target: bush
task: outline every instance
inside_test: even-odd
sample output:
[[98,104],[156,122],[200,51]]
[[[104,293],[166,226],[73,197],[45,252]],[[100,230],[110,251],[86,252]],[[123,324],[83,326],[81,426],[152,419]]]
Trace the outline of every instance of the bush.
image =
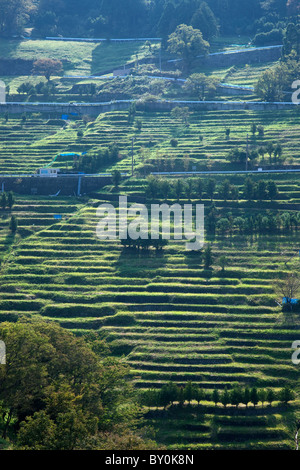
[[258,33],[255,37],[253,41],[253,43],[257,46],[265,46],[275,44],[282,44],[283,40],[283,34],[282,30],[278,29],[273,29],[272,31],[265,33]]

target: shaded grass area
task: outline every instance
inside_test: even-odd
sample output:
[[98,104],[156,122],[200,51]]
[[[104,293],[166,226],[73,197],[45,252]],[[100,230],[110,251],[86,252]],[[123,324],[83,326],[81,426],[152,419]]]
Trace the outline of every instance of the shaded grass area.
[[[143,42],[139,41],[126,43],[105,43],[91,43],[68,41],[28,40],[23,41],[17,40],[1,39],[0,48],[0,57],[8,59],[21,59],[34,60],[45,57],[53,59],[60,60],[64,63],[64,71],[70,74],[74,74],[89,75],[95,73],[101,73],[111,68],[117,68],[137,58],[141,58],[148,54],[148,49]],[[154,50],[158,45],[153,45]]]

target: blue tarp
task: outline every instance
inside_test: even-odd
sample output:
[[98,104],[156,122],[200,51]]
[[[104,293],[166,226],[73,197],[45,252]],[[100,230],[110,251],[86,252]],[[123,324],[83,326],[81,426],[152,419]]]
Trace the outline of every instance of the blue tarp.
[[293,299],[293,298],[291,299],[287,297],[283,297],[282,302],[282,304],[286,304],[288,303],[292,304],[296,304],[298,303],[298,299]]

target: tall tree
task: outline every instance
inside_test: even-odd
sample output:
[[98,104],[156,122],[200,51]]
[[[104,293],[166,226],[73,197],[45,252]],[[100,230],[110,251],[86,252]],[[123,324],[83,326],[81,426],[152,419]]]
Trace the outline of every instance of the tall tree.
[[209,43],[203,39],[202,33],[198,30],[184,24],[180,24],[176,29],[175,32],[170,35],[168,41],[168,48],[169,52],[173,53],[183,60],[183,64],[187,72],[189,70],[194,59],[199,55],[203,54],[207,54],[209,49]]
[[25,0],[0,0],[0,36],[10,36],[13,34],[19,33],[22,29],[24,19],[29,7],[32,2],[25,2]]
[[218,35],[219,30],[218,23],[214,14],[206,2],[202,2],[198,10],[194,14],[191,20],[191,24],[194,28],[198,29],[202,32],[204,39],[209,40],[214,37]]

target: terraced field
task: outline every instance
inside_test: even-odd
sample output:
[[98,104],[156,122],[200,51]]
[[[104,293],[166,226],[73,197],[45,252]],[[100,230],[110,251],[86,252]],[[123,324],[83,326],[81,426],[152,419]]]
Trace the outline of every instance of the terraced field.
[[[298,232],[248,237],[237,235],[207,238],[212,244],[214,258],[213,269],[205,272],[199,253],[187,254],[182,242],[171,241],[161,254],[153,251],[139,253],[123,250],[119,241],[101,241],[96,238],[95,231],[97,223],[96,208],[101,201],[91,200],[84,205],[75,200],[39,200],[30,198],[19,200],[14,210],[24,228],[30,229],[34,223],[38,226],[26,237],[9,247],[5,238],[2,243],[6,250],[1,268],[0,320],[15,320],[20,314],[38,315],[56,322],[78,334],[99,329],[105,334],[114,354],[126,356],[137,388],[159,387],[170,380],[182,384],[190,380],[207,390],[230,388],[236,383],[279,389],[288,381],[298,388],[298,367],[291,363],[291,343],[299,337],[300,325],[297,316],[284,316],[275,302],[274,282],[299,263]],[[293,448],[293,422],[299,415],[299,401],[286,408],[276,403],[271,407],[228,409],[207,402],[199,406],[185,407],[185,412],[154,410],[148,413],[148,421],[159,430],[157,438],[171,448]],[[300,190],[300,184],[283,175],[278,182],[281,195],[274,207],[278,211],[285,210],[289,201],[290,211],[298,208],[291,200]],[[128,180],[122,190],[130,194],[139,194],[145,182]],[[217,265],[217,259],[225,254],[231,262],[223,274]],[[226,214],[229,210],[233,215],[240,209],[232,204],[215,201]],[[53,223],[53,213],[62,213],[68,218]],[[248,211],[255,211],[262,205],[258,203],[248,207]],[[3,218],[2,229],[7,226]],[[207,207],[210,201],[203,200]],[[246,203],[241,201],[241,209]]]
[[9,118],[8,122],[2,121],[0,125],[0,174],[22,174],[31,173],[51,162],[57,154],[71,148],[73,142],[76,142],[76,130],[70,127],[66,130],[62,130],[61,125],[54,121],[39,117],[31,117],[24,124],[20,118]]
[[[152,163],[157,171],[169,171],[176,167],[180,169],[229,169],[230,163],[225,161],[229,150],[235,146],[245,147],[247,134],[249,134],[249,149],[265,146],[270,142],[281,143],[284,157],[288,163],[297,163],[298,156],[299,122],[298,109],[286,111],[275,112],[229,111],[211,111],[195,112],[191,114],[189,128],[184,128],[181,123],[171,118],[170,113],[148,113],[138,112],[136,117],[142,121],[142,129],[139,133],[134,127],[128,126],[126,112],[107,113],[101,116],[92,124],[84,135],[81,144],[88,145],[92,138],[94,147],[104,145],[111,141],[117,142],[120,148],[124,158],[114,167],[124,171],[131,168],[131,139],[135,137],[134,147],[136,167],[145,163]],[[250,129],[252,123],[261,124],[266,129],[264,138],[252,137]],[[176,138],[179,145],[175,148],[171,146],[171,138]],[[225,132],[226,128],[231,128],[230,139],[226,139]],[[265,159],[260,161],[262,165],[270,163],[266,154]],[[186,167],[186,159],[189,163]]]
[[[16,40],[2,39],[0,47],[0,58],[34,60],[45,57],[63,61],[65,71],[69,74],[78,75],[100,74],[108,69],[121,67],[127,63],[135,60],[138,55],[139,60],[149,54],[149,48],[141,41],[132,41],[128,43],[106,43],[66,41],[36,40]],[[154,50],[158,47],[155,42],[152,46]]]
[[[131,170],[131,143],[134,136],[135,169],[142,169],[143,165],[150,163],[155,171],[169,171],[175,168],[179,170],[188,169],[230,169],[230,164],[226,159],[229,150],[236,146],[245,147],[247,132],[249,136],[249,149],[267,146],[268,142],[281,143],[286,163],[297,164],[299,155],[298,143],[299,137],[299,116],[298,109],[276,112],[230,111],[211,111],[195,112],[190,115],[190,127],[184,128],[180,122],[172,119],[170,113],[147,113],[138,110],[136,118],[142,120],[142,129],[139,133],[134,125],[128,124],[127,112],[113,112],[100,115],[96,120],[85,125],[79,119],[62,129],[60,122],[45,116],[30,117],[24,122],[19,118],[9,118],[8,122],[2,121],[0,125],[0,174],[30,173],[50,162],[59,152],[88,152],[93,154],[115,142],[120,147],[121,158],[114,167],[125,171]],[[249,130],[252,123],[265,125],[265,138],[253,137]],[[269,156],[265,154],[264,160],[260,159],[260,165],[269,164]],[[230,138],[226,139],[225,128],[231,128]],[[172,147],[171,138],[176,138],[178,146]],[[79,138],[77,134],[79,129],[83,130],[83,137]],[[108,165],[102,169],[113,169]]]

